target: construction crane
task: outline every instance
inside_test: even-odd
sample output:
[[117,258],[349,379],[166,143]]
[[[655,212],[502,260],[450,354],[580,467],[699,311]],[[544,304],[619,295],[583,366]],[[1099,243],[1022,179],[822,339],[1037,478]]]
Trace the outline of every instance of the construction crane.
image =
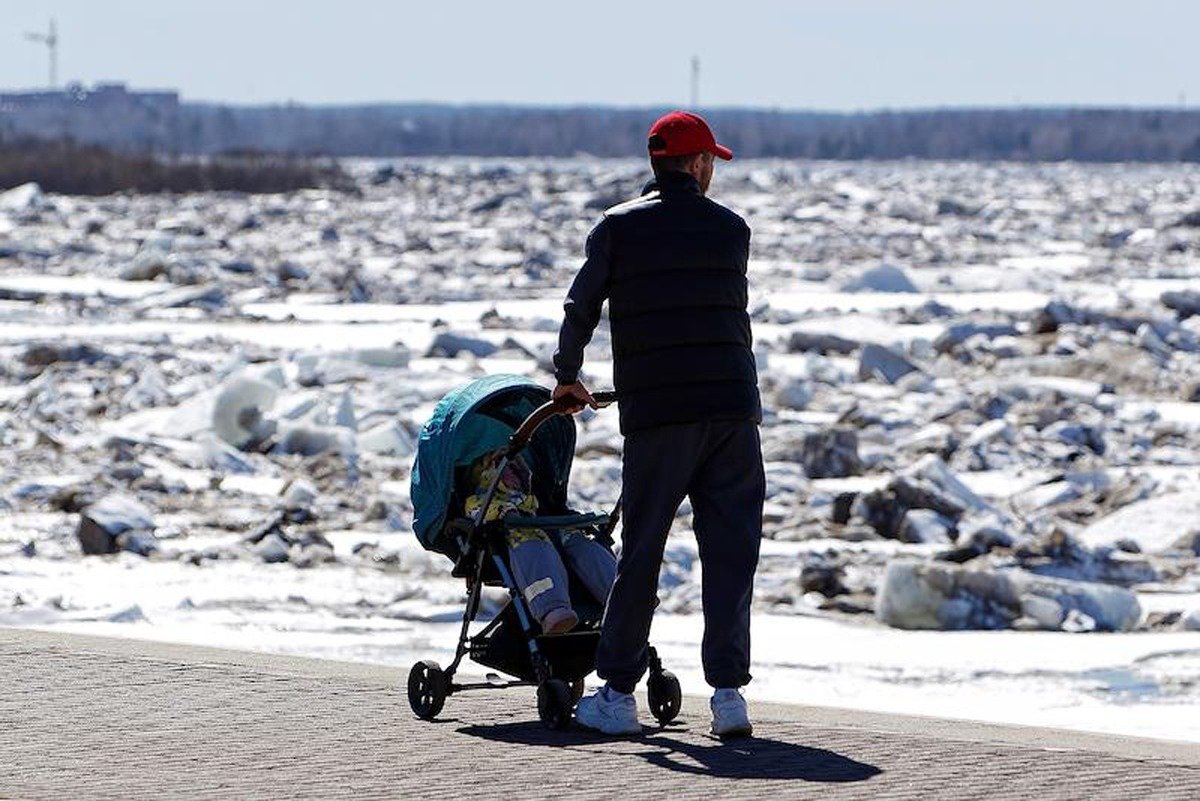
[[57,88],[58,49],[59,40],[57,32],[56,21],[52,18],[49,24],[49,33],[30,32],[25,34],[25,39],[47,46],[49,58],[49,86],[52,90]]

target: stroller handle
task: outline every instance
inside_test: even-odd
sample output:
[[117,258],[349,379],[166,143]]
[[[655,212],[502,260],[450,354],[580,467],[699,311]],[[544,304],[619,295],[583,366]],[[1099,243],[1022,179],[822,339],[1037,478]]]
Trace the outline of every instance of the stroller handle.
[[[510,438],[505,455],[510,458],[524,450],[535,432],[545,422],[555,416],[572,414],[575,403],[564,397],[546,403],[539,407],[526,418]],[[617,392],[613,391],[600,391],[591,394],[597,408],[604,408],[611,405],[618,400]]]

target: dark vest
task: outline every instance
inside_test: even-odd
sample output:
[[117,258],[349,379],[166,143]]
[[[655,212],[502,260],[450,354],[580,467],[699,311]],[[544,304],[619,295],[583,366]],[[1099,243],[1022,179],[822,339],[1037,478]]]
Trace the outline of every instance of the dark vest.
[[747,302],[747,266],[750,230],[740,216],[703,196],[695,179],[683,173],[670,173],[648,186],[646,195],[606,211],[610,236],[610,274],[609,313],[613,347],[615,387],[620,396],[621,427],[624,432],[677,423],[724,420],[762,421]]

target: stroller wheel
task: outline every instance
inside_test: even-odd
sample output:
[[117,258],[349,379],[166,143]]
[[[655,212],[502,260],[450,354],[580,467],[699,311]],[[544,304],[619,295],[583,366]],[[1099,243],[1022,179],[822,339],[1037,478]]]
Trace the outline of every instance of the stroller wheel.
[[427,720],[432,719],[438,715],[442,709],[447,695],[446,679],[444,673],[436,661],[424,660],[414,664],[410,670],[408,681],[408,696],[412,710],[417,717]]
[[542,723],[547,729],[560,730],[567,728],[571,721],[575,704],[570,686],[565,682],[559,679],[549,679],[538,686],[537,696],[539,717]]
[[648,681],[648,700],[651,711],[660,724],[665,725],[675,720],[680,711],[682,700],[681,686],[676,676],[668,670],[664,670],[658,673],[652,673]]

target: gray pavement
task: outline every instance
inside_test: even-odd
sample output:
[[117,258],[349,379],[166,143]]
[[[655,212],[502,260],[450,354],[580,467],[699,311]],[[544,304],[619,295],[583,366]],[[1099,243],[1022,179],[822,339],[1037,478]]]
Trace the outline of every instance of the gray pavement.
[[440,721],[420,722],[408,710],[402,669],[133,641],[0,629],[0,799],[283,798],[572,798],[1057,799],[1200,799],[1200,745],[796,706],[755,705],[756,737],[724,745],[706,735],[705,699],[687,699],[680,722],[665,729],[646,726],[641,737],[610,740],[579,731],[556,733],[541,729],[530,688],[467,693],[449,698]]

